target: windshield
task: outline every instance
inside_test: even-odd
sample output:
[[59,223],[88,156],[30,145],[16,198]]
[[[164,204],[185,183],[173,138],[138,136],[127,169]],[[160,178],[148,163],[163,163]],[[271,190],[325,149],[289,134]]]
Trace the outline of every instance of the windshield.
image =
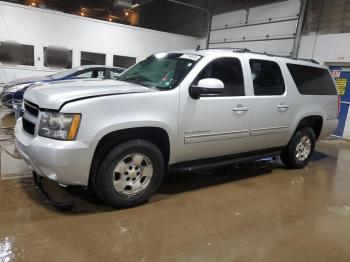
[[139,83],[139,84],[150,87],[154,87],[163,90],[168,90],[173,88],[177,86],[184,78],[198,61],[200,60],[201,56],[195,55],[186,54],[178,53],[169,54],[165,53],[161,53],[149,57],[132,67],[128,70],[121,74],[117,79],[123,81]]
[[70,69],[61,71],[57,73],[50,76],[51,77],[54,79],[60,79],[68,76],[82,69],[80,68],[72,68]]

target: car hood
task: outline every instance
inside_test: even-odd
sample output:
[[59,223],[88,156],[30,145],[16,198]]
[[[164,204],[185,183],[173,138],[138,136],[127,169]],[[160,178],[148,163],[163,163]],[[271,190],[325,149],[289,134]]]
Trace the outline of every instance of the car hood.
[[29,88],[24,94],[24,99],[36,104],[41,108],[58,110],[65,103],[70,101],[99,96],[119,94],[137,93],[146,92],[157,92],[157,90],[152,89],[136,84],[121,81],[111,80],[105,80],[88,79],[84,80],[70,80],[42,83]]
[[6,86],[12,86],[22,84],[27,84],[38,82],[47,81],[53,79],[48,76],[34,76],[36,77],[32,77],[20,78],[15,80],[9,81],[11,82],[6,83]]

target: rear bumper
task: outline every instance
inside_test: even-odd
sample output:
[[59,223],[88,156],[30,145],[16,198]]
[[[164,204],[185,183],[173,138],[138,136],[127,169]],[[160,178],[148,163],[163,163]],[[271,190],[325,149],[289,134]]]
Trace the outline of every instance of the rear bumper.
[[90,169],[91,155],[88,145],[80,141],[62,141],[50,139],[38,136],[32,136],[24,131],[22,125],[22,120],[21,118],[17,121],[15,129],[16,141],[15,143],[17,150],[24,160],[38,175],[46,177],[59,183],[65,185],[79,185],[86,186],[88,183]]
[[338,119],[333,119],[331,120],[325,120],[323,123],[322,129],[319,138],[320,139],[324,138],[332,134],[336,129],[338,125]]

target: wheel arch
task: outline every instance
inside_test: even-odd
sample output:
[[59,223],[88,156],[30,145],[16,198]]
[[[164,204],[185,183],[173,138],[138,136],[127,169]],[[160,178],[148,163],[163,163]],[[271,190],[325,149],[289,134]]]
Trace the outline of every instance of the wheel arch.
[[171,144],[170,137],[167,131],[163,128],[159,127],[148,126],[146,127],[139,127],[127,128],[119,130],[112,131],[106,134],[99,140],[97,144],[94,152],[90,169],[89,180],[89,184],[94,177],[101,163],[101,161],[114,147],[123,142],[128,140],[137,139],[144,139],[154,144],[159,148],[162,153],[164,158],[165,166],[169,163],[170,157],[170,150]]
[[318,114],[311,114],[313,115],[309,115],[301,117],[297,122],[297,124],[296,124],[292,134],[294,135],[297,131],[301,129],[301,128],[308,127],[312,128],[315,134],[316,138],[317,139],[318,139],[321,133],[323,125],[324,120],[322,115]]

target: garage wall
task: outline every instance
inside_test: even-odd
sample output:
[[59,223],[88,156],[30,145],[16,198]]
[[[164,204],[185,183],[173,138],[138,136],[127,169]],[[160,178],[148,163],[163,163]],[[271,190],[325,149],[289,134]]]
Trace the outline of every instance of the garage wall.
[[210,47],[218,48],[221,47],[232,47],[247,48],[253,51],[260,52],[266,52],[281,55],[290,55],[293,47],[294,40],[300,8],[300,0],[289,0],[267,5],[250,8],[246,10],[241,10],[213,16],[210,40]]
[[321,35],[311,34],[302,36],[298,56],[304,58],[312,58],[322,63],[346,63],[350,62],[350,33],[345,33],[341,34],[327,34]]
[[307,14],[303,29],[303,34],[299,51],[299,56],[302,57],[313,58],[323,63],[341,64],[350,62],[350,50],[349,46],[350,40],[350,4],[349,0],[309,0]]
[[22,66],[12,67],[0,66],[0,83],[12,80],[12,79],[29,75],[36,75],[56,71],[43,66],[43,47],[51,45],[63,46],[69,49],[73,50],[73,66],[80,66],[80,51],[94,52],[106,54],[106,65],[112,65],[112,61],[113,55],[119,55],[135,57],[140,60],[155,52],[166,51],[180,49],[195,48],[199,43],[201,39],[191,37],[162,32],[92,19],[67,14],[60,12],[35,8],[3,2],[0,2],[0,41],[13,40],[22,44],[35,45],[35,67]]

